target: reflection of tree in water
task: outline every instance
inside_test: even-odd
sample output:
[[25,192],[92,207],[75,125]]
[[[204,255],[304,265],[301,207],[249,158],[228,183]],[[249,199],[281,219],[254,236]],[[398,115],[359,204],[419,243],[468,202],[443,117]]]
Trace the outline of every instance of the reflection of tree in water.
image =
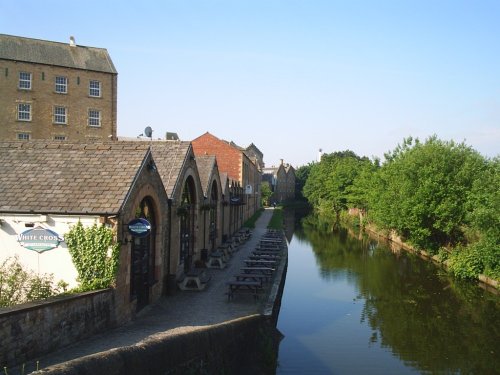
[[346,275],[349,282],[355,284],[360,293],[356,299],[365,300],[361,320],[369,324],[373,331],[369,344],[379,342],[382,347],[388,348],[403,361],[421,371],[455,373],[494,374],[500,371],[498,344],[500,337],[500,298],[470,284],[457,282],[430,263],[422,260],[413,254],[403,253],[394,254],[385,246],[365,237],[361,241],[348,235],[347,229],[333,233],[328,225],[313,217],[303,219],[303,232],[297,231],[296,236],[307,239],[311,244],[323,278],[331,279]]

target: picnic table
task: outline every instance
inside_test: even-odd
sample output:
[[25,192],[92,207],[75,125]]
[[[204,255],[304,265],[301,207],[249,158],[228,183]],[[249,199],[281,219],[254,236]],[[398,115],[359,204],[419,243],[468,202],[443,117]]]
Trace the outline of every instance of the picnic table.
[[228,288],[228,300],[230,300],[234,297],[234,293],[239,292],[245,292],[253,294],[255,300],[258,298],[258,293],[264,290],[263,289],[262,282],[258,281],[241,281],[236,280],[227,282]]
[[215,251],[210,254],[207,263],[207,267],[210,268],[217,268],[222,269],[226,267],[226,263],[224,259],[224,254],[220,251]]
[[200,291],[204,289],[211,277],[207,275],[204,269],[194,268],[186,272],[181,280],[177,283],[179,288],[182,290],[195,290]]
[[270,274],[249,273],[241,273],[234,276],[237,282],[238,281],[255,281],[266,282],[270,280],[271,276]]
[[251,260],[253,259],[251,259],[244,260],[247,266],[275,266],[277,262],[276,260],[269,260],[259,259]]
[[266,254],[258,253],[254,253],[251,255],[249,255],[248,259],[253,260],[272,260],[277,261],[281,258],[277,255]]
[[242,267],[241,270],[244,273],[253,273],[267,275],[272,275],[275,269],[271,267],[257,267],[253,266],[255,267]]

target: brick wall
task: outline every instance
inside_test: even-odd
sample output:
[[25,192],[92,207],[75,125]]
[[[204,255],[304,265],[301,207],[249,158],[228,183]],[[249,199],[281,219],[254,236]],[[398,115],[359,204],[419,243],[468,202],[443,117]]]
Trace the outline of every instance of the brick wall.
[[[87,141],[95,139],[107,140],[116,139],[117,87],[117,75],[113,74],[37,64],[0,60],[0,139],[9,140],[17,139],[17,133],[29,133],[31,139],[52,139],[56,136],[65,136],[68,141]],[[22,102],[31,103],[31,121],[17,121],[17,104]],[[22,90],[18,88],[19,78],[19,72],[27,72],[32,74],[31,90]],[[54,124],[54,106],[65,107],[67,112],[67,124]],[[89,109],[101,111],[101,127],[88,127],[88,113]],[[55,76],[62,76],[67,78],[67,94],[55,93]],[[101,98],[89,97],[89,80],[96,80],[101,82]]]

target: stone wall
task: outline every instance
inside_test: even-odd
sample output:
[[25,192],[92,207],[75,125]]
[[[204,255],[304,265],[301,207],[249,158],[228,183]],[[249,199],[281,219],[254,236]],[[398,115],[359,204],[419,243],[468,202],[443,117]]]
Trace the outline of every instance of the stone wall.
[[68,297],[59,297],[46,301],[21,305],[9,308],[0,308],[0,335],[1,339],[0,356],[0,365],[9,368],[24,363],[42,355],[68,345],[73,342],[114,326],[114,317],[111,312],[114,311],[114,303],[113,292],[110,288],[102,291],[84,293]]
[[192,373],[213,374],[229,374],[274,373],[276,369],[276,358],[278,339],[275,328],[270,319],[259,314],[210,326],[198,327],[188,327],[176,334],[168,333],[157,334],[148,338],[137,345],[118,348],[105,352],[83,357],[37,371],[32,374],[57,375],[67,374],[94,375],[180,374]]

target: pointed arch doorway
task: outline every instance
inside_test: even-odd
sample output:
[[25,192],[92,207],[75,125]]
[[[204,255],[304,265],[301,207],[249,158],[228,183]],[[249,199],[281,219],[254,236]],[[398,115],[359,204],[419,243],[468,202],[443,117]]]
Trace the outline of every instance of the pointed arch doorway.
[[177,212],[181,212],[180,219],[180,247],[179,262],[184,264],[184,272],[187,272],[191,266],[193,253],[194,224],[195,192],[195,187],[193,178],[190,175],[185,182],[182,194],[180,207],[181,209]]
[[135,218],[142,218],[147,220],[151,225],[151,229],[150,234],[145,237],[133,237],[131,247],[131,262],[130,285],[130,291],[131,299],[136,299],[137,303],[137,312],[149,304],[150,298],[150,290],[155,280],[155,253],[156,227],[154,207],[151,199],[146,196],[135,210]]

